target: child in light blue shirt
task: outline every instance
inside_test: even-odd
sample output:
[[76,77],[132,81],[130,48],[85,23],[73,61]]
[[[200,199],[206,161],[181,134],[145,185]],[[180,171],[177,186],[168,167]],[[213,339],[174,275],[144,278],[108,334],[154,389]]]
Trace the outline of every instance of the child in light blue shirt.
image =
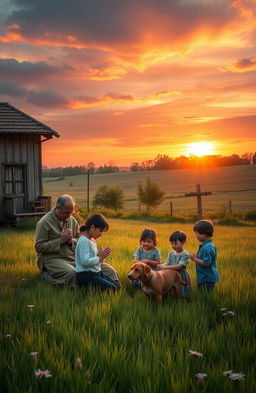
[[187,283],[187,285],[182,285],[181,288],[182,298],[188,298],[191,292],[191,288],[189,272],[188,274],[187,269],[187,265],[189,262],[189,253],[183,248],[186,242],[186,234],[181,231],[176,231],[171,234],[169,239],[172,246],[173,250],[169,252],[167,259],[165,264],[162,264],[157,266],[159,270],[176,270],[180,274],[183,281]]
[[200,245],[197,254],[190,254],[190,259],[196,263],[197,286],[199,291],[206,289],[209,291],[213,290],[216,282],[219,282],[219,274],[216,265],[217,251],[216,246],[212,243],[212,238],[214,230],[214,227],[212,222],[208,220],[199,220],[194,226],[194,230],[196,237],[201,244]]

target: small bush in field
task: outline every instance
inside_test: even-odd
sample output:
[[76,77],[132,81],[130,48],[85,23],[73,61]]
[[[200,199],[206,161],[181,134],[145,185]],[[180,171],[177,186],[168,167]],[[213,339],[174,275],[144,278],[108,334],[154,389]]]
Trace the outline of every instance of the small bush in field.
[[112,209],[116,211],[117,211],[123,208],[124,204],[124,193],[122,189],[118,187],[114,187],[106,185],[102,185],[104,186],[99,187],[94,197],[93,204],[94,207],[102,207],[108,209]]
[[252,210],[247,211],[244,216],[244,219],[247,220],[256,221],[256,210],[250,209]]
[[164,195],[165,193],[158,184],[149,177],[146,179],[146,183],[144,186],[140,183],[139,182],[138,189],[138,198],[140,202],[140,203],[145,205],[147,210],[147,213],[151,213],[150,212],[152,208],[156,208],[163,200]]

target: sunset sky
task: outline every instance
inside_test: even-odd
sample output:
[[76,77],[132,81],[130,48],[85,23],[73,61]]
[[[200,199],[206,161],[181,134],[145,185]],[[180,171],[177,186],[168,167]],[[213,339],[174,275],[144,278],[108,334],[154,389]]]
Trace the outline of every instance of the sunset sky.
[[102,164],[129,165],[133,162],[155,158],[159,154],[166,154],[173,157],[193,153],[192,143],[205,142],[210,143],[210,153],[226,155],[256,151],[256,0],[65,0],[0,0],[0,100],[8,102],[56,130],[62,137],[43,143],[43,163],[48,166],[84,165],[91,161],[98,165]]

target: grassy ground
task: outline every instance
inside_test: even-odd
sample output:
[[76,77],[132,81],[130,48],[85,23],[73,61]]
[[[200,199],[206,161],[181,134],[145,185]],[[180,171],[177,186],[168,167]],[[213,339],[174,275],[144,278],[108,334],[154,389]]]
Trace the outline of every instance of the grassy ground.
[[[16,393],[59,392],[125,392],[156,393],[163,392],[188,393],[193,392],[252,393],[256,391],[255,372],[255,354],[256,350],[255,331],[255,228],[240,227],[234,228],[216,226],[215,242],[218,248],[218,264],[221,280],[213,294],[198,294],[195,287],[195,266],[191,261],[188,268],[193,284],[193,292],[190,302],[167,299],[161,309],[157,309],[154,302],[147,302],[141,292],[134,292],[127,279],[133,253],[137,246],[140,233],[145,226],[139,221],[110,220],[110,231],[97,241],[99,246],[110,246],[114,249],[109,261],[120,272],[123,288],[118,294],[110,296],[91,291],[85,296],[79,291],[59,290],[39,281],[33,246],[33,232],[21,232],[13,230],[0,231],[0,284],[2,301],[0,308],[1,332],[0,391]],[[157,229],[159,245],[164,261],[170,248],[168,241],[169,234],[179,228],[188,234],[187,251],[197,251],[198,243],[189,224],[151,224]],[[242,382],[233,382],[221,374],[228,369],[246,374]],[[51,371],[52,378],[37,379],[33,372],[38,368]],[[196,373],[207,373],[205,384],[198,385]],[[222,316],[222,306],[235,312],[235,316]],[[189,356],[189,349],[204,353],[202,358]],[[32,359],[30,352],[38,352],[37,360]],[[76,366],[76,358],[81,359],[82,368]],[[30,304],[35,305],[31,312],[26,306]]]
[[[130,172],[110,174],[92,175],[90,182],[90,200],[92,200],[97,188],[105,184],[121,187],[125,193],[125,210],[138,210],[137,190],[138,182],[145,182],[146,177],[149,176],[153,179],[158,182],[165,192],[165,199],[159,207],[158,210],[170,212],[170,200],[173,204],[173,215],[196,214],[197,210],[197,202],[195,197],[191,198],[184,198],[185,192],[195,191],[196,184],[200,182],[202,191],[210,191],[214,194],[203,198],[203,206],[205,214],[227,209],[229,200],[232,200],[232,207],[235,212],[252,208],[256,209],[256,170],[255,165],[251,166],[246,166],[193,170],[189,169],[160,171],[142,172],[134,173]],[[87,180],[85,176],[80,175],[76,176],[67,177],[63,180],[56,181],[56,178],[44,178],[44,191],[45,195],[51,195],[54,201],[61,193],[69,193],[73,195],[79,205],[85,206]]]

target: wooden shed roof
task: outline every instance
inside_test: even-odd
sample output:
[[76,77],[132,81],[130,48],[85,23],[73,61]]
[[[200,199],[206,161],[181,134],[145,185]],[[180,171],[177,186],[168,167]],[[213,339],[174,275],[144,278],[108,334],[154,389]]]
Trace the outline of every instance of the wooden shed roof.
[[60,136],[56,131],[25,113],[16,108],[10,104],[6,102],[0,102],[0,134],[39,134],[45,136],[48,140],[54,136],[58,138]]

